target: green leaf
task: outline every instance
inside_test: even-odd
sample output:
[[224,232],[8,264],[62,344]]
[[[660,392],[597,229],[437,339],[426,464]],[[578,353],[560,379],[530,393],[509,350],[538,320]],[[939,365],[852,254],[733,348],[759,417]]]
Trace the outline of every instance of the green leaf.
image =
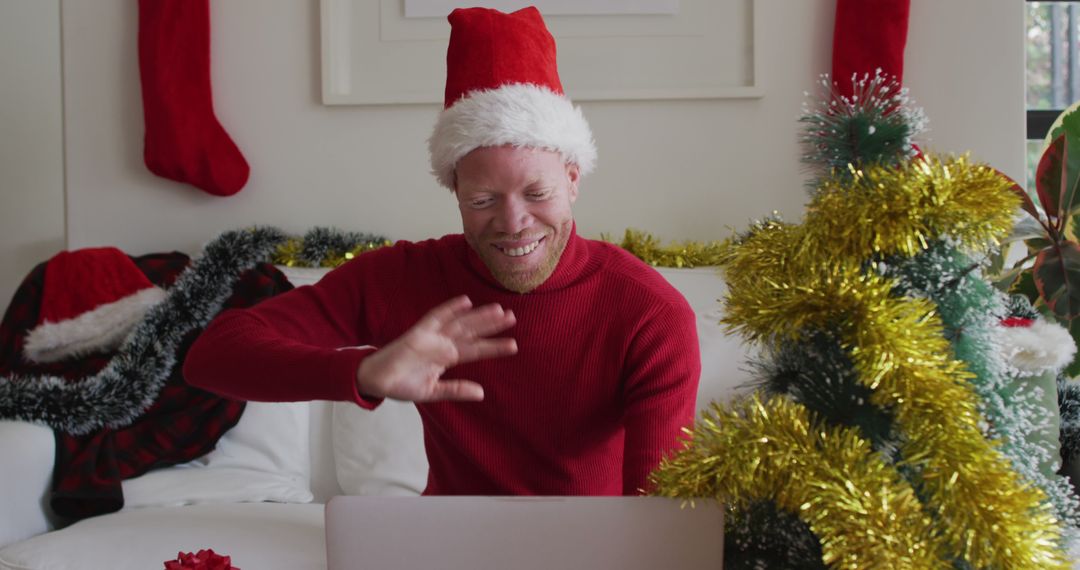
[[1066,112],[1062,119],[1061,127],[1065,138],[1064,176],[1062,189],[1061,208],[1065,216],[1072,216],[1080,207],[1080,167],[1080,112],[1074,110]]
[[1043,250],[1038,254],[1033,270],[1035,284],[1041,297],[1059,320],[1068,321],[1080,315],[1080,246],[1072,242],[1063,242],[1054,247]]
[[1006,243],[999,248],[990,252],[988,256],[989,262],[985,270],[985,274],[990,275],[997,275],[1001,273],[1005,266],[1005,262],[1008,255],[1009,245],[1010,244]]
[[1027,239],[1024,244],[1028,247],[1029,254],[1034,254],[1045,249],[1052,247],[1055,243],[1046,237]]
[[1076,241],[1080,240],[1080,236],[1078,236],[1078,231],[1080,231],[1080,213],[1069,218],[1066,230],[1063,234],[1072,238],[1072,241]]
[[[1015,267],[1010,269],[995,273],[988,272],[989,275],[993,275],[992,280],[992,284],[995,288],[1004,293],[1010,292],[1014,287],[1023,272],[1028,270],[1022,267]],[[994,271],[992,266],[989,271]]]
[[1039,238],[1048,239],[1046,231],[1042,224],[1037,220],[1030,217],[1024,217],[1015,223],[1010,234],[1004,241],[1008,243]]
[[1018,279],[1014,283],[1010,291],[1012,293],[1021,294],[1027,297],[1032,304],[1036,305],[1040,297],[1039,293],[1034,281],[1034,276],[1032,271],[1025,271],[1020,274]]

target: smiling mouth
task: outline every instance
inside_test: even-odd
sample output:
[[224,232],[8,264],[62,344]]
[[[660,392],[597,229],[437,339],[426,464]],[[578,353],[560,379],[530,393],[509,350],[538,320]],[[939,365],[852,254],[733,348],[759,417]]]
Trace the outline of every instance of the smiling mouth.
[[521,257],[529,254],[536,250],[545,237],[541,237],[535,241],[526,245],[518,247],[509,248],[499,244],[493,244],[493,246],[505,255],[512,257]]

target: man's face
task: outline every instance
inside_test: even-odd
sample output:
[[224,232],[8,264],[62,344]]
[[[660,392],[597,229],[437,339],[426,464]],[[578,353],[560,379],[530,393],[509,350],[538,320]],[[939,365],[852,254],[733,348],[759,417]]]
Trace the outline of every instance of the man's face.
[[569,239],[573,223],[571,207],[578,195],[579,168],[575,165],[564,163],[559,153],[523,147],[501,146],[476,148],[457,163],[455,188],[463,223],[463,231],[466,239],[498,281],[507,289],[521,293],[531,291],[548,279],[554,270]]

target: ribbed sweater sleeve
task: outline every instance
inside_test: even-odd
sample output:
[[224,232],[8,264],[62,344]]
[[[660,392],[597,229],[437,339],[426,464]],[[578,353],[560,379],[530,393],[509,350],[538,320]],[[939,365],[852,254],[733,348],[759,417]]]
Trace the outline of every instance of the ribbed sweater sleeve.
[[357,274],[364,272],[378,254],[373,251],[329,273],[317,285],[300,287],[249,309],[225,311],[214,319],[189,350],[183,368],[184,377],[189,384],[234,398],[257,401],[299,401],[319,399],[356,402],[365,407],[373,407],[379,402],[362,398],[356,391],[356,372],[361,362],[372,350],[342,350],[370,344],[362,288],[355,286]]
[[623,474],[623,494],[638,494],[648,489],[647,476],[660,462],[664,455],[681,448],[682,428],[692,425],[696,407],[696,394],[701,368],[695,316],[686,302],[665,304],[646,319],[631,341],[627,359],[628,376],[626,382],[624,422],[625,430]]

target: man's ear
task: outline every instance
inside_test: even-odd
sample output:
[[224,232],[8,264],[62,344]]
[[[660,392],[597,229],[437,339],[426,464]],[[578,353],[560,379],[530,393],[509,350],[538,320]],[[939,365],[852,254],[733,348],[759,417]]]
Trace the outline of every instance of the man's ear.
[[580,167],[575,163],[568,163],[567,165],[568,191],[570,202],[573,203],[576,201],[578,194],[578,187],[580,179]]

